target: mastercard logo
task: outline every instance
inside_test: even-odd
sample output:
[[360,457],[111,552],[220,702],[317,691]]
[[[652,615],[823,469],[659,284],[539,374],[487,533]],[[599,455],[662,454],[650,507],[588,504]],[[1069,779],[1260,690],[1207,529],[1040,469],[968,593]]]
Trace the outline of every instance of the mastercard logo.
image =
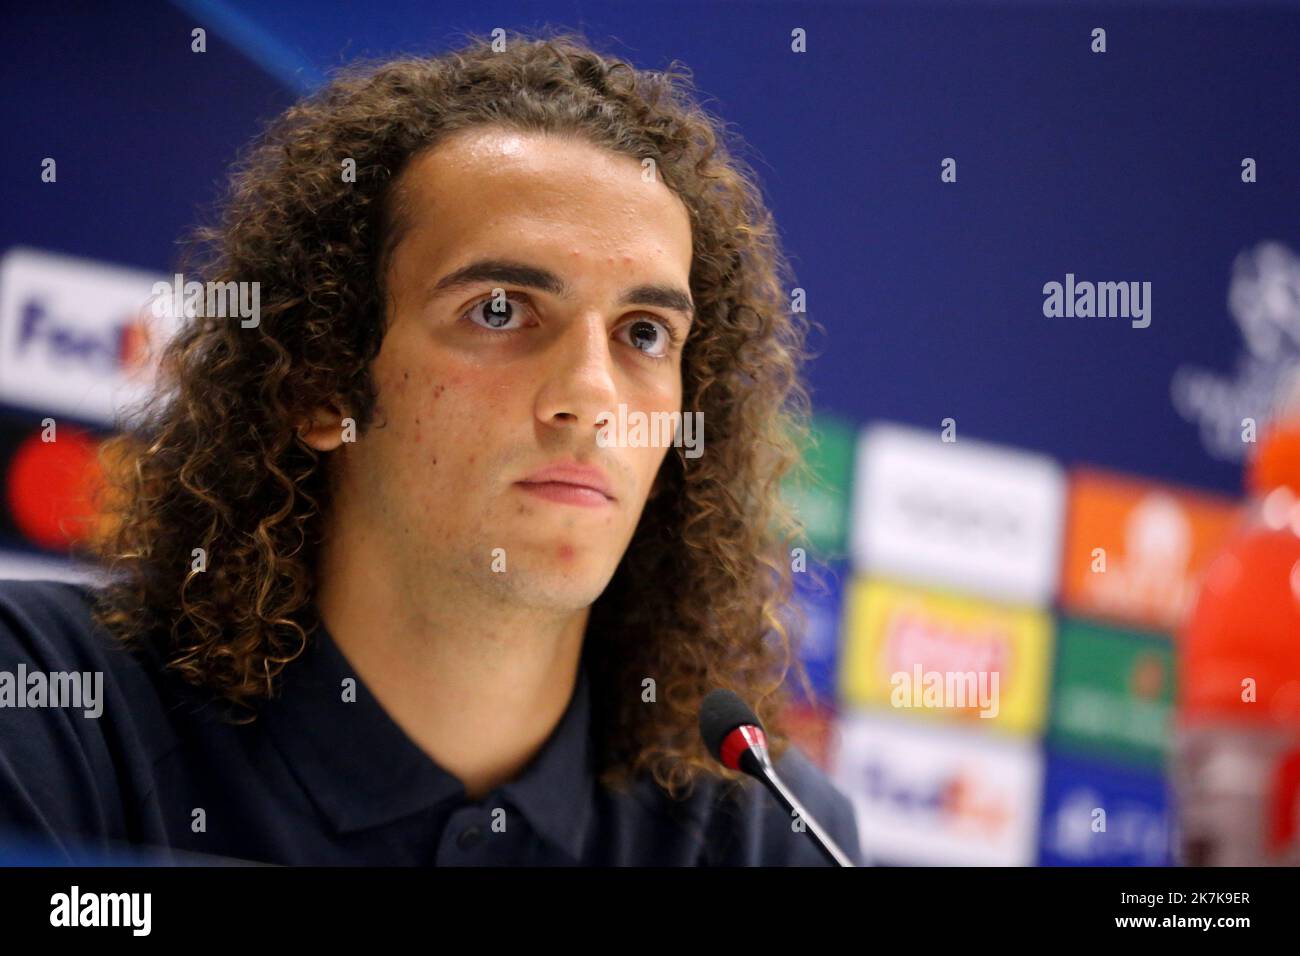
[[97,504],[104,486],[104,478],[98,460],[99,439],[87,431],[61,424],[56,426],[55,441],[44,440],[45,429],[26,435],[17,442],[6,468],[6,499],[9,521],[21,537],[31,544],[49,551],[65,551],[87,537],[99,521]]

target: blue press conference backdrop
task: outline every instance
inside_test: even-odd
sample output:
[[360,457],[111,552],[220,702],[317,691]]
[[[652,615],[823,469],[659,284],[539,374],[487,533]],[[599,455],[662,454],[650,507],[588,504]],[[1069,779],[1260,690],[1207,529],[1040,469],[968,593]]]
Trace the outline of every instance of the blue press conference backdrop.
[[[1170,383],[1182,364],[1230,374],[1243,343],[1225,302],[1233,257],[1267,239],[1300,247],[1300,9],[1294,5],[891,4],[809,3],[388,3],[134,2],[78,5],[58,1],[9,10],[0,42],[5,79],[0,121],[9,145],[0,155],[0,246],[23,244],[161,271],[171,266],[175,240],[216,195],[226,165],[261,122],[352,57],[444,49],[459,32],[569,25],[646,68],[687,62],[713,107],[747,140],[820,331],[810,375],[818,408],[858,420],[881,418],[933,428],[953,416],[965,434],[1151,476],[1235,492],[1240,467],[1207,451],[1197,422],[1177,413]],[[1042,286],[1068,274],[1084,279],[1152,282],[1152,325],[1138,330],[1122,319],[1044,318]],[[58,190],[39,181],[39,162],[59,156]],[[210,32],[207,54],[192,54],[188,33],[197,24]],[[1090,30],[1107,30],[1107,53],[1090,52]],[[1239,162],[1257,160],[1259,182],[1242,183]],[[940,162],[957,159],[957,183],[940,182]],[[791,53],[791,30],[805,29],[808,53]]]
[[[134,2],[78,5],[58,1],[9,10],[0,42],[5,80],[0,119],[9,146],[0,155],[0,246],[23,244],[164,272],[172,263],[175,240],[215,197],[227,164],[260,123],[353,57],[444,49],[459,32],[569,25],[646,68],[680,59],[691,67],[710,104],[746,139],[817,323],[811,379],[818,408],[859,421],[880,418],[932,428],[948,416],[968,435],[1165,479],[1236,492],[1240,467],[1207,451],[1198,422],[1174,409],[1170,382],[1183,364],[1230,376],[1243,342],[1225,302],[1233,258],[1267,239],[1300,248],[1300,14],[1296,5],[888,4],[812,3],[388,3]],[[1151,281],[1151,326],[1138,330],[1122,319],[1044,318],[1042,286],[1069,273],[1084,281]],[[39,162],[48,155],[60,158],[58,189],[39,181]],[[1258,162],[1258,183],[1242,183],[1239,162],[1248,155]],[[208,29],[207,53],[190,52],[190,29]],[[957,159],[957,183],[940,182],[941,160]],[[1092,28],[1107,30],[1107,53],[1090,52]],[[808,53],[791,53],[791,30],[806,30]]]

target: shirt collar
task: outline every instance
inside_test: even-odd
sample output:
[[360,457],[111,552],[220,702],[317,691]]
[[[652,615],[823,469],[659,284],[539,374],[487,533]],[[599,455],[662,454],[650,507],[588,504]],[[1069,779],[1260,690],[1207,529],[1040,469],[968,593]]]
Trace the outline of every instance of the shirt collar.
[[[449,801],[466,801],[463,783],[424,753],[389,716],[350,664],[322,621],[303,653],[283,668],[279,696],[262,702],[259,710],[273,739],[312,800],[339,832],[352,832],[389,823]],[[483,798],[481,803],[490,807],[501,799],[515,806],[539,835],[576,861],[581,858],[594,795],[595,769],[591,740],[589,669],[583,656],[580,661],[572,697],[553,733],[521,773]],[[355,700],[344,700],[346,679],[355,681]]]

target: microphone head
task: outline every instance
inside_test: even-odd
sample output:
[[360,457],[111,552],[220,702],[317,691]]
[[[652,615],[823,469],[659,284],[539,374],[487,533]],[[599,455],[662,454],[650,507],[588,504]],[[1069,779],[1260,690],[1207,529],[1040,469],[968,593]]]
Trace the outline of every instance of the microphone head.
[[700,732],[709,752],[717,759],[726,763],[722,754],[723,743],[731,732],[741,725],[752,725],[761,729],[762,725],[754,713],[736,693],[725,689],[715,689],[707,694],[701,703],[700,716]]

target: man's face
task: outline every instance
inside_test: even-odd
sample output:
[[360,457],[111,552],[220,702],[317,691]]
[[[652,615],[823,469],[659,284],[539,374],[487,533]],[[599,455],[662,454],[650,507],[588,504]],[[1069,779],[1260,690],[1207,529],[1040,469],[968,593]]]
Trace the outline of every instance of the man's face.
[[[475,582],[498,599],[555,609],[585,608],[604,590],[626,549],[667,450],[663,447],[600,447],[596,435],[604,414],[681,410],[681,351],[692,317],[674,308],[674,293],[688,309],[692,238],[687,209],[657,178],[646,183],[639,161],[573,139],[482,128],[461,132],[415,160],[401,177],[406,228],[395,250],[389,272],[389,327],[372,369],[378,397],[373,425],[354,442],[337,446],[341,485],[336,507],[353,509],[343,523],[352,531],[381,537],[416,586]],[[568,462],[599,469],[607,494],[581,489],[582,476],[559,475],[559,482],[527,482],[545,467]],[[475,276],[453,282],[457,272],[486,264]]]

